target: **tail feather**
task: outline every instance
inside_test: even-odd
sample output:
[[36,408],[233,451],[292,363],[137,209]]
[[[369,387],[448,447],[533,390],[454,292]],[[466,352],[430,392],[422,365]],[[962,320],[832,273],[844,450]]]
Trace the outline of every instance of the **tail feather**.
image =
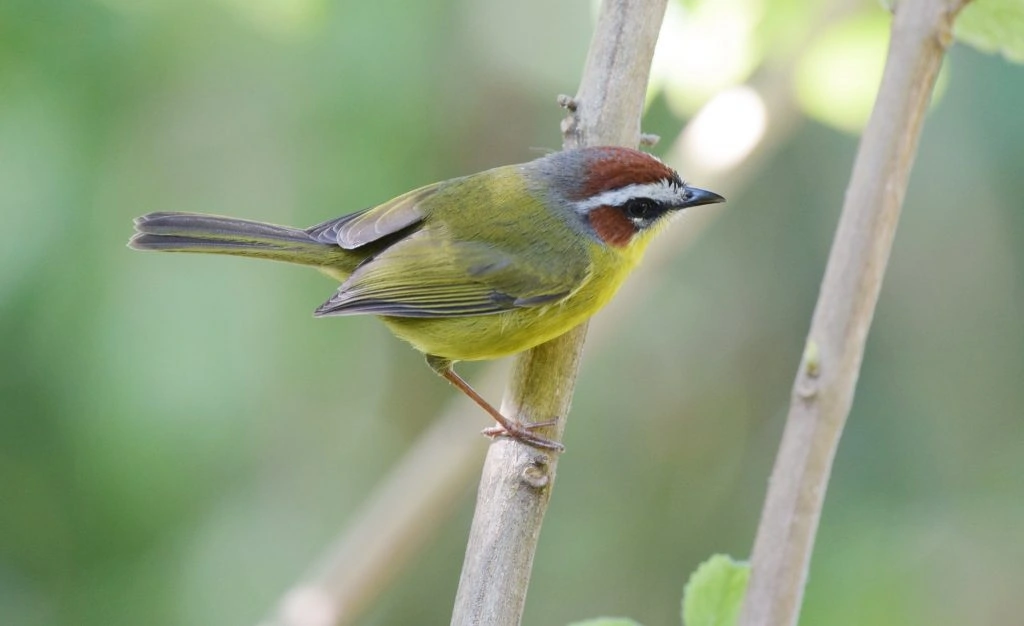
[[174,212],[155,212],[137,218],[133,221],[137,232],[144,234],[161,235],[188,235],[204,238],[224,237],[234,239],[241,237],[250,237],[256,240],[262,239],[285,240],[300,242],[314,241],[305,231],[289,227],[249,220],[214,215]]
[[140,250],[223,254],[263,258],[350,272],[359,261],[356,255],[337,246],[318,242],[303,230],[289,227],[235,218],[189,213],[159,212],[135,218],[136,233],[129,242],[129,247]]

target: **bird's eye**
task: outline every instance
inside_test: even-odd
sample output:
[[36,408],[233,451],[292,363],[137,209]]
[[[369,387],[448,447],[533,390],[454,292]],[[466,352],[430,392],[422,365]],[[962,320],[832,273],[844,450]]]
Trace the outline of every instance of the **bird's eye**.
[[624,211],[628,218],[645,220],[656,216],[658,210],[658,206],[656,202],[648,198],[634,198],[626,202],[623,207]]

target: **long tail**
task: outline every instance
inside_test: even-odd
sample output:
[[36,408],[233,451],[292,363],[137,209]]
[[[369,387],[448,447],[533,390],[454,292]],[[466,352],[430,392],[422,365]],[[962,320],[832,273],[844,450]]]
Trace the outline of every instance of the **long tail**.
[[235,218],[191,213],[157,212],[137,218],[134,222],[136,233],[129,242],[129,247],[140,250],[221,254],[255,257],[313,266],[346,274],[351,272],[360,260],[359,256],[334,245],[318,242],[303,230],[289,227]]

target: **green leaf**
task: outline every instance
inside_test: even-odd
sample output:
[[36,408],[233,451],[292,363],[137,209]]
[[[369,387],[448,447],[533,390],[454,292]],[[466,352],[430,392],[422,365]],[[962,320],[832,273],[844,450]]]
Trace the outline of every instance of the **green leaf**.
[[684,626],[733,626],[737,621],[748,581],[750,568],[748,563],[735,561],[730,556],[718,554],[713,556],[699,566],[691,576],[684,589],[683,606],[682,610]]
[[569,624],[568,626],[643,626],[635,621],[628,618],[617,618],[601,617]]
[[954,31],[958,39],[983,51],[991,53],[1000,53],[1006,58],[1017,63],[1024,63],[1024,0],[974,0],[963,9],[955,22]]

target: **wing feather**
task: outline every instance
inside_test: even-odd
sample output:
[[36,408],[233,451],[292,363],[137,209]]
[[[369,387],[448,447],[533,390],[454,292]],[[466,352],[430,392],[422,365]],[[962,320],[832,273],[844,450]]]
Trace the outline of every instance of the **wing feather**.
[[425,229],[412,234],[362,265],[343,283],[336,294],[316,311],[316,316],[362,314],[428,318],[488,315],[519,308],[555,304],[586,283],[590,271],[585,255],[572,255],[578,261],[574,263],[566,259],[532,259],[531,264],[524,264],[513,254],[486,243],[452,241],[438,232]]
[[421,203],[436,192],[444,182],[422,187],[402,195],[378,206],[330,220],[309,228],[305,231],[318,242],[337,245],[344,249],[355,249],[419,223],[423,221],[425,215],[421,207]]

